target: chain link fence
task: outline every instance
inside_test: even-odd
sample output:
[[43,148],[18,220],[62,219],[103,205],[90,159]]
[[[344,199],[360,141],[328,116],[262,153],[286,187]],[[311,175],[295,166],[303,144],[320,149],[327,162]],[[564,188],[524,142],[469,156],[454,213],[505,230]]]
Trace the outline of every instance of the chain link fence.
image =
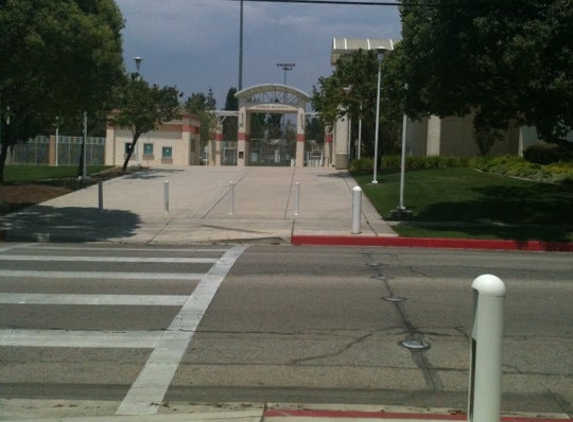
[[[55,162],[50,162],[50,138],[43,136],[39,136],[26,142],[19,143],[12,147],[8,158],[8,162],[14,164],[43,164],[45,165],[56,164]],[[56,147],[54,138],[53,146],[55,149],[53,155],[55,158],[57,151],[57,165],[74,165],[79,163],[83,138],[80,136],[59,136],[59,141]],[[105,138],[99,137],[88,137],[86,141],[86,159],[87,165],[103,165],[105,158]]]

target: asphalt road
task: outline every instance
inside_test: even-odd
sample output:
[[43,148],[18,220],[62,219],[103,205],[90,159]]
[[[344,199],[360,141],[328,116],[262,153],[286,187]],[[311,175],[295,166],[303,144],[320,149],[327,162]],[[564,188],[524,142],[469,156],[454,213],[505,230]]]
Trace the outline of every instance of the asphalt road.
[[[505,282],[507,289],[502,387],[504,411],[573,413],[573,311],[573,261],[570,254],[356,247],[232,246],[157,247],[66,244],[1,244],[0,249],[0,392],[0,405],[12,415],[49,414],[48,403],[59,400],[75,401],[71,414],[152,414],[162,403],[217,402],[271,402],[354,403],[438,407],[465,410],[467,397],[473,278],[485,273],[495,274]],[[430,348],[412,351],[400,343],[405,340],[424,341]]]

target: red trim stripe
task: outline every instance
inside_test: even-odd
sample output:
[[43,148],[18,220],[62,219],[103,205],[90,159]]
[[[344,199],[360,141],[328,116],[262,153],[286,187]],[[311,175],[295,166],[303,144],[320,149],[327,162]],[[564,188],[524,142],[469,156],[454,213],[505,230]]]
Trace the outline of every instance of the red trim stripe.
[[[378,411],[358,411],[306,410],[271,409],[264,412],[264,417],[305,417],[328,418],[351,418],[374,419],[387,419],[410,420],[414,419],[425,420],[463,421],[467,420],[467,415],[463,414],[453,414],[444,415],[436,414],[396,413]],[[501,416],[501,422],[563,422],[571,419],[536,418],[513,416]]]
[[468,249],[511,250],[573,252],[573,242],[553,242],[531,241],[499,240],[461,239],[419,238],[393,237],[359,236],[295,235],[291,237],[291,243],[295,245],[372,246],[420,247],[437,248]]

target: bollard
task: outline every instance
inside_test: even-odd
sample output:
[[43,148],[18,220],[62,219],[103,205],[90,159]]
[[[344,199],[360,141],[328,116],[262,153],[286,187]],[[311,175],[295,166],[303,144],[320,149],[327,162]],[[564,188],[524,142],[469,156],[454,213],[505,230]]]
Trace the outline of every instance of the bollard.
[[169,181],[164,181],[164,211],[167,213],[169,213]]
[[295,204],[294,215],[296,216],[300,215],[300,182],[297,181],[295,184]]
[[103,209],[103,182],[104,181],[100,180],[98,182],[98,207],[99,211],[102,211]]
[[234,192],[235,184],[232,180],[229,184],[229,215],[233,215],[234,213]]
[[474,310],[470,352],[470,373],[468,407],[468,422],[499,422],[501,410],[502,343],[503,335],[503,319],[505,291],[505,284],[497,277],[493,275],[485,274],[475,279],[471,285],[474,293]]
[[361,225],[361,215],[362,193],[362,189],[357,186],[353,188],[352,218],[352,234],[359,234]]

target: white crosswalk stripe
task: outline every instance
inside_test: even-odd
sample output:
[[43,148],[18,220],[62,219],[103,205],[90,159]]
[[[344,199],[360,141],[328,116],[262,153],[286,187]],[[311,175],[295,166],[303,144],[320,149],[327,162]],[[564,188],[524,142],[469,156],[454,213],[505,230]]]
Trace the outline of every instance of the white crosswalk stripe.
[[[28,268],[0,269],[0,306],[87,306],[94,308],[99,306],[128,307],[146,306],[159,307],[180,307],[179,311],[165,330],[135,331],[118,330],[86,331],[77,330],[0,327],[0,347],[70,348],[151,349],[151,353],[141,372],[123,400],[116,413],[120,415],[140,415],[156,413],[184,354],[213,297],[227,274],[247,246],[239,245],[226,248],[177,248],[79,247],[26,244],[0,248],[0,262],[10,263],[12,267],[24,262]],[[147,281],[149,290],[149,282],[198,283],[190,294],[145,294],[105,293],[106,287],[118,286],[117,281],[123,281],[133,287]],[[3,282],[13,287],[16,280],[23,285],[36,279],[35,288],[46,286],[49,292],[22,292],[22,287],[18,287],[18,291],[5,291]],[[50,293],[49,287],[58,282],[73,283],[75,292],[60,292]],[[197,269],[197,265],[208,265],[207,272],[184,272],[186,266]],[[98,292],[78,293],[86,285],[94,286],[96,282]],[[61,270],[69,265],[74,264],[73,268]],[[156,266],[158,271],[148,271]]]

